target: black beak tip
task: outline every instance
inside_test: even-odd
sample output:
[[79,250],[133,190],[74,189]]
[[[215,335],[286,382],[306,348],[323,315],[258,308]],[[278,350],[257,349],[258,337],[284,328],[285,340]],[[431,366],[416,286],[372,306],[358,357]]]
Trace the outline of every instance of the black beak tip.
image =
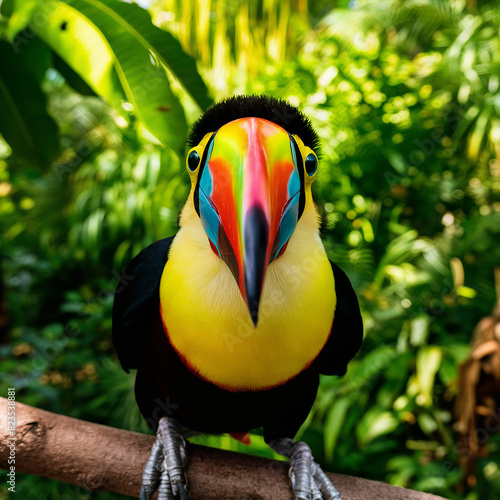
[[258,315],[259,305],[258,301],[253,301],[249,302],[249,306],[248,304],[250,314],[254,327],[257,327],[258,321]]
[[251,313],[251,316],[254,327],[257,327],[258,321],[258,313]]

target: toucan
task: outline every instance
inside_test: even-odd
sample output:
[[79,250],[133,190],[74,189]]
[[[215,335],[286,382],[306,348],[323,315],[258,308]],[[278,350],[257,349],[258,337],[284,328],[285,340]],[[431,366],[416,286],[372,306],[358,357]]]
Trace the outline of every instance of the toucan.
[[187,141],[186,167],[191,183],[190,193],[180,215],[178,233],[154,243],[138,254],[126,269],[127,282],[116,289],[113,308],[113,342],[124,370],[137,369],[135,392],[138,408],[157,436],[143,473],[141,499],[149,499],[157,489],[159,499],[189,498],[184,469],[186,430],[207,433],[228,433],[246,443],[251,429],[262,428],[264,439],[271,448],[290,459],[290,473],[295,499],[340,499],[339,493],[315,461],[307,443],[292,441],[315,401],[320,374],[341,376],[360,347],[364,332],[357,297],[346,274],[329,260],[319,234],[319,218],[310,189],[318,173],[319,139],[307,116],[286,101],[262,95],[230,97],[210,107],[191,128]]

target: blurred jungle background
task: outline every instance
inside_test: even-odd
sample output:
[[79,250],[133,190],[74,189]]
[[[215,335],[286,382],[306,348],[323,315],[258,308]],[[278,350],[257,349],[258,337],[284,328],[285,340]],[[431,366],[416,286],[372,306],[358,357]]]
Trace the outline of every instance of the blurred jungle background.
[[[0,7],[0,335],[0,388],[16,387],[18,401],[77,418],[147,433],[133,396],[134,377],[123,372],[110,344],[112,295],[127,262],[145,246],[176,231],[178,214],[188,194],[184,141],[189,125],[215,100],[237,93],[265,93],[288,100],[308,114],[321,138],[323,153],[314,195],[322,218],[322,235],[330,258],[345,269],[358,293],[365,321],[365,343],[343,379],[324,378],[313,410],[299,433],[326,469],[438,494],[451,499],[500,499],[500,426],[491,422],[475,433],[481,452],[464,474],[468,449],[460,439],[454,407],[461,386],[482,383],[477,371],[459,382],[459,366],[467,359],[475,326],[492,311],[497,299],[494,267],[500,265],[500,8],[497,2],[467,0],[337,0],[153,0],[135,4],[111,0],[3,0]],[[119,498],[40,478],[18,474],[17,489],[20,499]],[[199,437],[197,442],[264,455],[271,454],[257,430],[248,449],[228,436]],[[498,410],[498,395],[492,387],[487,405],[476,408],[484,416]],[[458,413],[476,415],[472,398]],[[5,480],[0,486],[0,497],[8,492]]]

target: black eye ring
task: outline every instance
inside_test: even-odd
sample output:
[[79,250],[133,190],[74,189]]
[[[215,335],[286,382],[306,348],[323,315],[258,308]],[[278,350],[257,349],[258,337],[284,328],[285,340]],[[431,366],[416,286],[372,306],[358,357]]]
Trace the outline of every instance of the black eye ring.
[[195,171],[199,164],[200,160],[200,156],[199,156],[198,152],[194,150],[189,153],[188,158],[188,162],[187,160],[189,170],[193,172],[194,171]]
[[316,156],[312,153],[311,153],[309,154],[308,154],[305,160],[305,168],[308,175],[311,176],[315,174],[318,168],[318,161]]

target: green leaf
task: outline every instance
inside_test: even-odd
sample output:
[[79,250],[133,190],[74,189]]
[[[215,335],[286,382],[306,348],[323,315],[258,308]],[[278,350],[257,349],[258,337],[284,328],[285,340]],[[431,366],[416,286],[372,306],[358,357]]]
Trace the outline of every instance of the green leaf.
[[410,331],[410,341],[411,345],[416,346],[420,346],[426,343],[429,332],[430,322],[430,318],[425,315],[421,315],[411,320]]
[[13,5],[13,10],[9,19],[6,31],[6,35],[9,41],[13,41],[16,35],[27,26],[38,6],[38,0],[14,0]]
[[476,290],[473,289],[469,287],[463,286],[458,286],[456,290],[457,294],[463,297],[468,298],[472,298],[476,297],[477,293]]
[[[102,2],[98,0],[68,0],[64,2],[56,2],[46,23],[40,27],[40,34],[59,55],[100,95],[106,98],[111,105],[120,110],[118,86],[115,77],[115,70],[127,99],[131,104],[134,112],[146,126],[163,144],[168,145],[178,152],[183,151],[187,126],[181,105],[171,89],[165,68],[156,60],[156,54],[136,27],[114,10],[118,3],[112,1]],[[153,29],[151,22],[148,26],[140,26],[141,31]]]
[[390,433],[396,429],[399,424],[398,420],[390,411],[382,411],[377,406],[367,411],[356,429],[358,439],[361,445],[365,446],[378,437],[385,434]]
[[58,153],[59,148],[57,127],[54,121],[48,113],[46,107],[46,98],[40,87],[43,71],[34,64],[31,56],[36,48],[36,42],[26,50],[21,50],[16,54],[12,46],[8,42],[0,41],[0,59],[2,63],[2,71],[0,75],[0,132],[11,147],[14,155],[26,161],[41,167],[47,167]]
[[438,346],[425,346],[420,348],[417,354],[416,365],[416,382],[418,390],[417,403],[422,406],[430,406],[432,402],[434,381],[437,372],[440,366],[442,358],[442,349]]
[[453,360],[445,357],[442,361],[438,372],[441,379],[445,385],[450,385],[457,379],[458,375],[458,367],[457,363]]
[[53,60],[54,68],[63,76],[65,80],[68,85],[79,93],[86,96],[95,96],[96,94],[88,84],[81,78],[79,74],[74,71],[58,54],[54,52],[53,55]]
[[19,35],[15,39],[12,45],[13,51],[21,57],[26,67],[34,76],[40,84],[42,83],[48,70],[52,65],[52,53],[45,43],[35,36],[31,36],[28,40]]
[[[164,144],[168,144],[177,152],[183,150],[187,126],[182,108],[176,96],[172,93],[165,69],[152,57],[154,53],[134,25],[125,20],[108,6],[116,6],[117,2],[99,2],[95,0],[71,0],[67,3],[77,8],[85,15],[103,32],[112,51],[115,62],[115,67],[128,100],[134,107],[134,111],[142,120],[148,129]],[[148,26],[141,26],[141,30],[147,30]],[[148,28],[154,28],[151,23]]]
[[487,138],[487,132],[490,122],[493,109],[490,105],[483,109],[479,115],[469,136],[468,152],[471,158],[477,159],[482,151],[482,146]]
[[352,399],[345,397],[335,402],[328,414],[324,428],[324,442],[325,458],[330,462],[333,458],[334,449],[336,445],[348,410],[352,403]]
[[12,14],[14,10],[14,4],[15,0],[4,0],[0,1],[0,16],[10,17]]
[[420,427],[427,435],[431,436],[439,428],[434,418],[429,414],[424,412],[418,415],[417,419]]
[[178,40],[171,34],[153,25],[149,13],[137,5],[111,0],[105,2],[130,25],[142,39],[140,40],[172,73],[179,81],[183,87],[191,96],[201,109],[205,109],[213,103],[207,92],[207,88],[197,70],[194,58],[184,52]]
[[380,345],[367,354],[364,358],[357,363],[350,365],[350,370],[348,382],[342,387],[341,391],[348,393],[359,389],[365,384],[378,380],[382,375],[384,371],[398,354],[396,348],[392,345]]
[[[84,16],[76,10],[61,2],[52,2],[48,5],[41,4],[39,15],[46,15],[46,22],[32,27],[37,30],[38,34],[76,73],[80,75],[96,93],[107,100],[110,105],[116,108],[121,108],[122,90],[120,83],[114,69],[114,58],[110,48],[101,32]],[[50,11],[46,11],[49,5]]]

